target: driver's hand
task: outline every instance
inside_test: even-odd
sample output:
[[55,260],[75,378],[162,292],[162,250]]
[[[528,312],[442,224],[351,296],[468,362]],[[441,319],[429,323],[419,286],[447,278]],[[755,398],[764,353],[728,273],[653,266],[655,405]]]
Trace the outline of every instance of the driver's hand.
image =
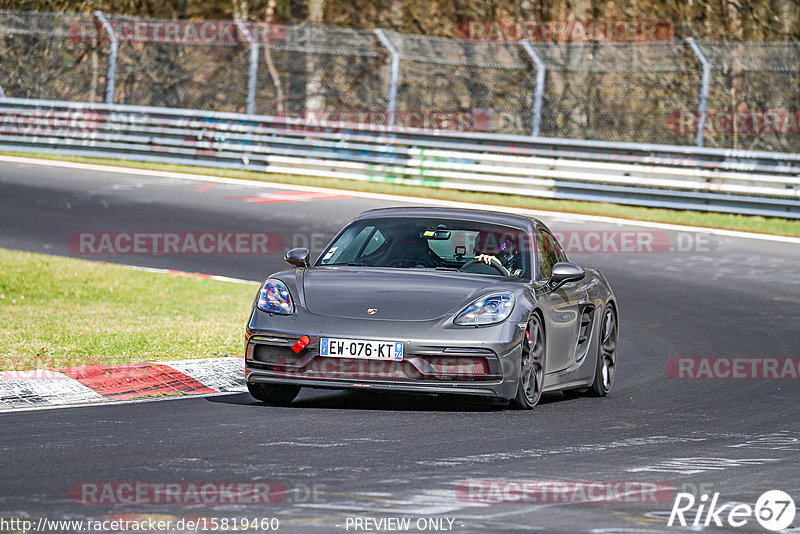
[[485,262],[483,263],[489,264],[494,260],[499,262],[499,261],[495,256],[487,254],[481,254],[475,259],[478,261]]

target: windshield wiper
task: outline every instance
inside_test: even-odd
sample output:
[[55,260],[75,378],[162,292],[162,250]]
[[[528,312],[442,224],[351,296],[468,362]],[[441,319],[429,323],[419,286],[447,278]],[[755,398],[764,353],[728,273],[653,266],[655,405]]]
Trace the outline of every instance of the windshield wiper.
[[369,266],[368,264],[361,262],[351,262],[346,265],[350,266]]
[[435,270],[448,271],[457,271],[461,270],[459,268],[442,266],[437,266],[436,265]]

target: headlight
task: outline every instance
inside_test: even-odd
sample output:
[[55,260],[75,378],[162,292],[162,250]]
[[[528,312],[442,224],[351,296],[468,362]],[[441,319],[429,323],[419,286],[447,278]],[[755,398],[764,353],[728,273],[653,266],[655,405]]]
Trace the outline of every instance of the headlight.
[[294,310],[293,302],[289,291],[287,287],[282,281],[275,279],[268,279],[264,284],[260,291],[257,306],[260,310],[271,313],[286,315],[291,315]]
[[454,324],[459,325],[474,325],[472,326],[493,324],[501,322],[508,318],[514,308],[515,298],[513,294],[509,292],[502,292],[482,297],[473,302],[458,314],[454,320]]

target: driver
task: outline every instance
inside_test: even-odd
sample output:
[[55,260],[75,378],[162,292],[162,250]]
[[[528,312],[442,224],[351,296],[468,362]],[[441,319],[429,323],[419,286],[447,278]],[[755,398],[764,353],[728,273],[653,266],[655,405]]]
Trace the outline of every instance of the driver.
[[475,259],[490,265],[493,260],[498,262],[513,276],[519,276],[522,272],[521,258],[514,241],[513,236],[507,233],[503,234],[492,231],[481,231],[476,238],[474,248]]

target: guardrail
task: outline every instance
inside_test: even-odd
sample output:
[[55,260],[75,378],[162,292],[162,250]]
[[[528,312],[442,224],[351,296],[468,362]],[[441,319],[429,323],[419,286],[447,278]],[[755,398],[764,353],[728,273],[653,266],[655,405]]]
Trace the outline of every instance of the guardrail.
[[311,123],[307,120],[228,113],[117,105],[0,98],[0,150],[111,158],[335,178],[540,197],[792,218],[800,218],[800,154],[790,154],[661,145],[618,143],[395,128],[334,122]]

